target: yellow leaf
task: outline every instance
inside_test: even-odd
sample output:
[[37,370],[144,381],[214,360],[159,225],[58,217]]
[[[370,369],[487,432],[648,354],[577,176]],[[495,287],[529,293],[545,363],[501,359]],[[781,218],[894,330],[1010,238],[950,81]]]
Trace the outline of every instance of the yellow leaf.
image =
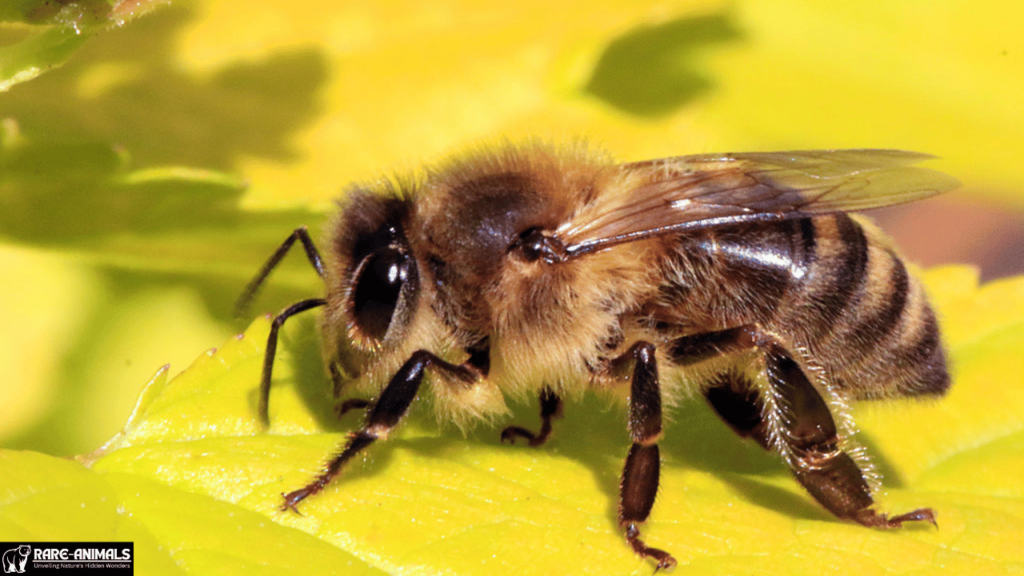
[[[468,438],[434,426],[429,408],[418,401],[408,422],[387,442],[370,447],[367,462],[351,466],[323,492],[303,502],[301,515],[280,510],[281,494],[305,485],[357,422],[351,415],[337,422],[308,323],[289,332],[279,356],[271,403],[272,430],[260,433],[255,416],[256,389],[270,321],[262,317],[243,335],[200,357],[188,370],[169,382],[164,370],[147,386],[125,430],[95,454],[83,458],[92,471],[36,454],[7,452],[4,486],[10,486],[0,516],[25,527],[22,534],[42,533],[66,511],[99,499],[105,514],[127,516],[177,563],[217,562],[217,570],[241,571],[279,556],[290,559],[285,568],[320,571],[319,555],[301,561],[290,546],[310,546],[306,533],[384,572],[521,574],[559,572],[569,565],[576,573],[649,573],[652,566],[633,555],[616,527],[615,510],[618,476],[628,444],[622,411],[591,398],[568,404],[551,443],[542,449],[500,446],[497,428],[481,428]],[[929,505],[938,512],[939,529],[924,525],[883,532],[837,521],[812,501],[776,458],[736,436],[700,402],[689,402],[676,411],[662,443],[665,462],[658,502],[644,533],[651,544],[671,550],[681,562],[676,573],[817,574],[838,569],[868,574],[913,573],[987,574],[1024,567],[1024,492],[1018,480],[1024,466],[1024,386],[1020,386],[1024,363],[1019,353],[1024,335],[1024,277],[977,287],[969,268],[943,268],[925,276],[942,316],[951,327],[949,341],[957,378],[950,396],[939,401],[866,403],[855,410],[864,441],[886,478],[882,507],[896,512]],[[249,553],[234,546],[238,529],[245,532]],[[516,419],[531,424],[528,408],[518,410]],[[201,539],[208,550],[190,549]]]

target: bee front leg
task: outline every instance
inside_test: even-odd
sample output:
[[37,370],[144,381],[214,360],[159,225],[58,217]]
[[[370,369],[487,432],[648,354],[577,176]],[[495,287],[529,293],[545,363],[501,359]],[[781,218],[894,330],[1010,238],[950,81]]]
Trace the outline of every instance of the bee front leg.
[[395,374],[371,408],[361,429],[351,434],[336,457],[330,460],[322,473],[306,486],[284,495],[282,510],[290,509],[297,512],[297,504],[308,497],[321,491],[341,470],[348,461],[379,439],[384,439],[406,414],[417,393],[425,371],[428,367],[438,370],[469,385],[477,382],[482,375],[473,367],[468,365],[454,365],[444,361],[429,351],[419,350],[410,357]]
[[638,555],[654,558],[658,562],[657,569],[667,569],[676,565],[676,561],[668,552],[647,546],[641,539],[638,525],[646,521],[653,506],[658,487],[660,471],[660,457],[657,443],[662,435],[662,416],[660,387],[654,345],[648,342],[638,341],[620,357],[613,360],[610,368],[612,372],[617,372],[629,363],[633,363],[629,409],[629,433],[633,443],[628,454],[621,479],[618,518],[620,527],[624,529],[627,541]]
[[741,436],[750,436],[766,448],[773,448],[783,454],[798,480],[817,501],[837,517],[852,520],[869,527],[897,528],[907,521],[928,521],[935,524],[934,513],[929,507],[892,517],[875,510],[871,487],[864,472],[847,452],[839,449],[839,437],[835,421],[827,403],[789,352],[772,336],[764,334],[757,327],[748,327],[743,330],[763,354],[772,402],[767,402],[755,385],[740,373],[721,374],[705,392],[705,397],[716,412]]
[[529,446],[536,447],[545,443],[552,432],[552,420],[563,416],[563,405],[561,399],[548,387],[544,387],[540,394],[540,414],[542,423],[539,432],[535,434],[531,431],[518,426],[510,426],[501,431],[501,441],[514,444],[517,436],[527,439]]

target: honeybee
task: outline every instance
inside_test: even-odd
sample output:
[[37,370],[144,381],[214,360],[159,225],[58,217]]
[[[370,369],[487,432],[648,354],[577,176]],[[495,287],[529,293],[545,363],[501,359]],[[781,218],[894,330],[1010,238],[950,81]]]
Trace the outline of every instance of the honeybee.
[[269,259],[238,300],[244,307],[297,240],[326,285],[326,295],[292,304],[274,319],[266,350],[257,412],[265,424],[278,331],[285,320],[300,312],[321,306],[325,358],[339,398],[350,387],[374,399],[349,398],[340,409],[367,408],[365,420],[309,484],[284,495],[282,510],[292,509],[327,486],[352,458],[388,434],[402,421],[426,376],[440,416],[459,424],[506,415],[505,398],[539,395],[542,425],[538,433],[512,425],[500,433],[503,441],[543,445],[562,410],[562,397],[582,391],[621,391],[627,398],[630,446],[621,479],[617,520],[631,549],[665,569],[677,563],[671,553],[646,545],[638,527],[648,518],[658,489],[663,407],[697,394],[736,432],[779,454],[811,496],[837,517],[872,527],[895,528],[909,521],[936,522],[930,507],[891,516],[874,508],[877,475],[857,444],[846,408],[849,400],[941,395],[951,385],[936,318],[918,281],[911,277],[890,241],[872,225],[846,212],[917,200],[956,187],[953,177],[914,165],[930,156],[897,150],[832,150],[696,155],[620,164],[582,145],[563,147],[534,143],[481,151],[428,170],[424,177],[354,188],[345,195],[328,228],[323,258],[304,227],[296,230]]

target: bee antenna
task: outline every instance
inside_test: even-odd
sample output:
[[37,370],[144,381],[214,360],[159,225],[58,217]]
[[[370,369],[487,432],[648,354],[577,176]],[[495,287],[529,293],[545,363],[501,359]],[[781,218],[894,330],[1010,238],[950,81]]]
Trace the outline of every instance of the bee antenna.
[[248,284],[235,302],[234,311],[235,318],[242,318],[247,315],[250,305],[257,295],[263,284],[270,274],[274,270],[297,240],[301,241],[305,252],[308,259],[320,277],[324,277],[323,263],[319,252],[310,237],[307,228],[303,226],[296,229],[274,252],[261,268],[257,274]]

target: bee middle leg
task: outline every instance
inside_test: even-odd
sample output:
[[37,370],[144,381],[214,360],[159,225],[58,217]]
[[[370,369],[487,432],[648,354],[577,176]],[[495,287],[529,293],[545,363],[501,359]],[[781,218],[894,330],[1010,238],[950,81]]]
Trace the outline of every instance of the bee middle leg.
[[656,570],[670,568],[676,565],[676,560],[668,552],[648,546],[641,540],[638,525],[646,521],[651,511],[658,488],[660,472],[660,455],[657,443],[662,435],[662,415],[660,386],[654,344],[639,340],[621,356],[613,360],[610,367],[611,372],[618,372],[632,363],[631,386],[629,405],[628,428],[632,443],[625,463],[621,480],[618,516],[619,526],[625,530],[626,539],[636,553],[644,557],[650,557],[658,562]]
[[[849,454],[839,448],[839,435],[835,421],[827,403],[792,356],[774,336],[765,333],[755,326],[746,326],[710,336],[690,336],[675,342],[674,351],[704,351],[699,342],[716,341],[716,348],[734,350],[745,347],[756,349],[763,358],[769,389],[761,392],[743,373],[727,372],[720,374],[704,392],[707,402],[739,435],[752,438],[767,449],[775,449],[783,454],[797,479],[818,502],[839,518],[852,520],[869,527],[897,528],[907,521],[927,521],[935,523],[933,510],[926,508],[891,517],[874,509],[874,502],[866,474]],[[764,393],[773,395],[772,408],[765,403]]]
[[429,367],[468,385],[476,383],[482,375],[474,366],[449,364],[427,350],[418,350],[407,360],[393,377],[369,410],[361,429],[350,434],[339,453],[328,462],[323,472],[306,486],[283,495],[284,501],[281,510],[290,509],[297,512],[297,505],[306,498],[323,490],[332,479],[339,474],[346,463],[377,440],[386,438],[389,433],[404,417],[417,393],[425,371]]
[[515,443],[516,437],[526,438],[530,447],[536,447],[545,443],[552,432],[552,420],[563,416],[563,404],[560,397],[549,388],[545,386],[540,392],[540,414],[542,423],[539,432],[535,433],[519,426],[509,426],[502,431],[500,437],[502,442]]

